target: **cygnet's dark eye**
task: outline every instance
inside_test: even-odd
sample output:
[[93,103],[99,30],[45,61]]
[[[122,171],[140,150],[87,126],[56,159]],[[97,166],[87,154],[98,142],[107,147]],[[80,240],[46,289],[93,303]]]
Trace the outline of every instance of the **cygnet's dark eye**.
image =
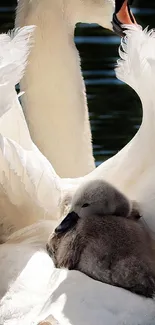
[[87,207],[91,204],[86,203],[81,207],[83,208]]

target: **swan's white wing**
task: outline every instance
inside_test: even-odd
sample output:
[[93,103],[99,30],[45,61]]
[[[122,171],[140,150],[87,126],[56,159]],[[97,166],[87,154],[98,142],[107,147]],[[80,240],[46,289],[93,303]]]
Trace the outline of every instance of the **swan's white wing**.
[[0,191],[1,209],[0,213],[2,225],[2,229],[0,229],[0,236],[2,232],[6,233],[15,229],[19,229],[42,218],[56,218],[60,216],[61,186],[59,178],[46,158],[41,153],[32,142],[28,129],[15,89],[15,84],[19,82],[23,74],[27,60],[30,46],[29,43],[34,27],[25,27],[15,31],[9,35],[0,35],[0,155],[1,159],[0,174]]
[[[118,65],[116,69],[116,73],[118,78],[128,84],[136,91],[140,98],[144,106],[150,102],[150,100],[152,101],[153,94],[152,92],[154,88],[155,82],[153,76],[154,76],[155,58],[155,34],[154,30],[147,31],[148,29],[143,30],[137,26],[128,26],[129,30],[126,33],[127,37],[121,41],[121,45],[119,53],[121,58],[118,61]],[[145,107],[142,108],[145,110]],[[154,103],[151,104],[154,105]]]
[[26,149],[31,149],[31,141],[29,133],[22,110],[17,97],[15,90],[15,86],[21,79],[23,75],[27,61],[27,58],[31,47],[32,41],[32,33],[34,29],[34,26],[30,26],[19,29],[17,29],[8,34],[4,34],[0,35],[0,133],[16,141]]
[[154,75],[155,71],[155,32],[146,30],[142,31],[141,27],[131,26],[127,26],[130,28],[127,32],[127,37],[122,42],[120,50],[120,54],[121,58],[118,62],[118,66],[116,70],[117,77],[131,86],[138,94],[142,102],[143,116],[142,124],[139,130],[135,136],[120,152],[97,168],[85,178],[103,178],[111,183],[127,194],[130,198],[138,200],[141,203],[142,211],[150,226],[155,232],[155,220],[154,216],[155,208],[155,148],[154,144],[155,134],[155,97],[154,93],[155,85],[155,79]]
[[[155,148],[154,144],[155,134],[155,95],[154,97],[155,82],[155,31],[146,29],[143,32],[142,29],[135,26],[127,26],[130,28],[127,32],[127,41],[122,41],[122,50],[120,50],[120,56],[121,58],[118,62],[118,66],[116,70],[117,77],[131,86],[136,91],[142,102],[143,116],[141,127],[133,140],[127,145],[126,158],[128,153],[128,171],[130,179],[128,182],[128,192],[131,197],[137,199],[141,204],[141,208],[147,222],[155,236]],[[132,178],[130,174],[131,166],[133,167],[134,173]]]
[[10,230],[19,229],[38,220],[46,218],[58,218],[60,215],[60,211],[61,189],[59,179],[52,167],[43,155],[34,147],[34,150],[25,150],[14,141],[1,136],[0,147],[1,168],[0,173],[0,191],[1,209],[0,213],[3,226],[2,232]]

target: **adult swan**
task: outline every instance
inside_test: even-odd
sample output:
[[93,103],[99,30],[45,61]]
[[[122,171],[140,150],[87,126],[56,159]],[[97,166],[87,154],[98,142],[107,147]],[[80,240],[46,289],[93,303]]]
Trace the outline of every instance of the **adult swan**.
[[[135,295],[122,289],[95,281],[80,272],[56,269],[46,251],[45,246],[49,234],[56,225],[57,221],[48,221],[44,220],[14,232],[6,242],[0,246],[0,324],[7,325],[36,325],[44,319],[51,320],[53,316],[62,325],[103,325],[155,325],[155,301]],[[22,222],[28,223],[31,211],[34,218],[33,210],[29,209],[33,199],[33,207],[38,206],[39,213],[43,204],[47,203],[46,195],[41,197],[39,193],[43,193],[42,183],[48,190],[52,190],[51,200],[55,207],[55,211],[60,198],[58,193],[63,195],[63,187],[67,180],[61,181],[45,158],[32,143],[20,108],[18,104],[14,86],[21,78],[27,54],[27,41],[30,34],[31,28],[20,29],[11,42],[9,35],[1,35],[0,68],[0,82],[1,110],[2,120],[8,127],[11,120],[7,120],[10,110],[20,111],[18,116],[20,120],[18,132],[13,134],[14,140],[1,136],[1,193],[1,206],[8,217],[7,221],[11,220],[12,224],[18,223],[18,228],[22,228]],[[154,124],[154,75],[155,53],[155,36],[153,32],[147,33],[134,28],[129,34],[128,42],[123,44],[124,53],[121,52],[122,59],[119,64],[118,71],[119,76],[133,87],[141,97],[144,110],[143,122],[139,132],[127,147],[109,162],[112,172],[112,178],[117,175],[117,169],[124,165],[123,175],[124,179],[124,189],[134,188],[134,178],[128,176],[136,176],[135,197],[146,189],[145,198],[148,204],[145,219],[148,225],[152,219],[152,231],[155,231],[155,220],[150,218],[150,210],[154,213],[154,154],[155,156],[152,140],[155,131]],[[105,168],[96,169],[89,177],[96,177],[103,171],[104,175],[108,174],[110,179],[110,171],[105,163]],[[128,153],[136,152],[136,146],[140,151],[136,161],[134,153],[131,167],[127,163]],[[22,220],[18,220],[14,209],[12,214],[11,206],[17,207],[16,212],[21,212]],[[37,183],[38,188],[37,197],[32,193]],[[9,133],[10,128],[4,127],[3,134]],[[38,179],[41,168],[46,172]],[[15,194],[17,205],[13,205],[12,201],[15,199]],[[22,199],[27,198],[24,207]],[[3,227],[7,219],[4,218],[2,223]],[[53,175],[49,182],[48,175]],[[121,164],[116,164],[122,158]],[[121,177],[119,173],[116,182]],[[123,177],[120,185],[123,187]],[[19,187],[20,182],[24,186]],[[40,213],[36,218],[40,219]]]

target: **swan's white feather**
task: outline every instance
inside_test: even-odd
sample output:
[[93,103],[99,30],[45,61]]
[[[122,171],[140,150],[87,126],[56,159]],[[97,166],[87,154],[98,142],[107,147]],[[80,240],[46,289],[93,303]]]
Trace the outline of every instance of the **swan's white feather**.
[[0,236],[8,234],[15,229],[19,229],[40,219],[49,218],[57,218],[60,214],[61,189],[60,180],[51,165],[32,142],[26,122],[15,89],[15,85],[19,82],[23,75],[27,61],[28,56],[32,42],[32,33],[35,27],[31,26],[18,29],[8,34],[4,34],[0,35],[0,114],[0,155],[1,159],[0,178],[0,187],[1,209],[0,213],[1,219]]
[[[148,31],[148,27],[144,30],[139,26],[131,25],[127,25],[128,28],[126,32],[127,38],[122,39],[119,53],[121,58],[118,61],[118,65],[116,69],[116,73],[118,78],[128,84],[137,92],[141,99],[146,95],[147,88],[151,90],[151,92],[154,85],[153,71],[152,67],[155,62],[155,34],[154,30]],[[149,84],[146,82],[149,81]]]
[[16,29],[8,34],[4,34],[0,35],[0,96],[1,100],[0,105],[0,132],[1,134],[14,140],[23,146],[24,148],[31,149],[31,141],[29,133],[22,110],[19,103],[15,89],[15,85],[20,81],[23,76],[27,61],[29,52],[32,44],[32,34],[34,30],[34,26],[30,26],[19,29]]
[[[5,84],[15,86],[20,81],[23,76],[24,71],[26,66],[29,53],[33,42],[32,33],[34,32],[35,26],[27,26],[20,29],[15,29],[11,31],[7,34],[2,34],[1,36],[0,45],[0,82],[4,80]],[[5,74],[4,72],[3,68],[4,70],[5,68]]]
[[34,30],[34,26],[30,26],[20,29],[16,29],[8,34],[2,34],[0,37],[0,96],[1,100],[0,107],[0,116],[2,116],[7,110],[11,108],[12,100],[14,96],[14,87],[21,79],[23,75],[26,65],[31,43],[32,38],[31,37]]

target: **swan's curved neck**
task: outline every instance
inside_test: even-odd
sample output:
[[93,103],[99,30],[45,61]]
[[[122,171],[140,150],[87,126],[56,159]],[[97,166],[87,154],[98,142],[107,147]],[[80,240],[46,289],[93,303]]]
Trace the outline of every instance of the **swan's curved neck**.
[[30,56],[29,62],[25,76],[21,84],[22,89],[26,91],[23,100],[23,105],[30,132],[33,140],[52,164],[58,174],[64,177],[73,177],[82,176],[94,169],[94,161],[92,153],[91,135],[90,130],[84,83],[81,74],[79,56],[74,43],[74,26],[67,16],[65,18],[65,12],[55,2],[50,0],[40,1],[36,0],[30,3],[21,0],[17,11],[16,26],[35,24],[37,27],[35,33],[35,45]]

